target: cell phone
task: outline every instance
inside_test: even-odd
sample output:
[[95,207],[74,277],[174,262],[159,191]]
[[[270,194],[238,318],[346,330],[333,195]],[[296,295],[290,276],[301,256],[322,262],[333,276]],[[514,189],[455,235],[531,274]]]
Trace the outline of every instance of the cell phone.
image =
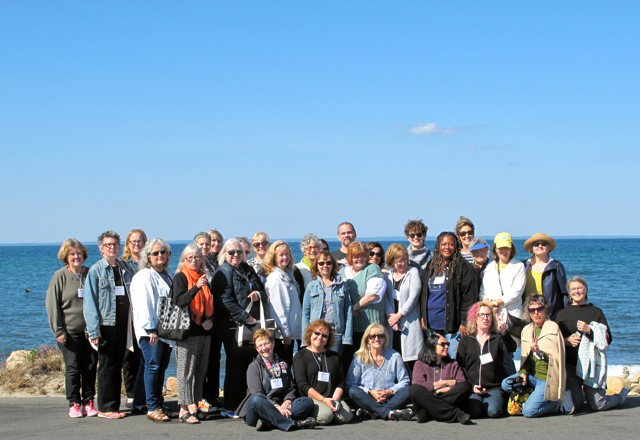
[[340,409],[341,405],[340,401],[333,401],[333,407],[337,412]]

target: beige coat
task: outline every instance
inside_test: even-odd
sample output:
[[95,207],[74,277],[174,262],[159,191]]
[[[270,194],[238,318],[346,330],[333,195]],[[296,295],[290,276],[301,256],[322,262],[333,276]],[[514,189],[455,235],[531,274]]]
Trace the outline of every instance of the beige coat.
[[[549,356],[549,362],[544,399],[550,401],[564,400],[566,379],[565,360],[565,353],[564,340],[557,324],[551,320],[547,320],[543,325],[541,333],[538,339],[538,348]],[[531,350],[532,338],[532,334],[534,323],[529,323],[522,331],[522,355],[521,359],[525,360],[522,367],[527,369],[527,371],[531,371],[531,367],[525,368],[530,363],[529,356]]]

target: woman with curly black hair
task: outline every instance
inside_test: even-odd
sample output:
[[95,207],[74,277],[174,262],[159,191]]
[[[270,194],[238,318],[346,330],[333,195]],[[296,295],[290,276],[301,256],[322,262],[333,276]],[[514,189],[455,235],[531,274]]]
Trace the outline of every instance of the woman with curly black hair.
[[423,328],[444,335],[451,344],[450,353],[454,357],[460,337],[466,334],[466,319],[468,311],[472,304],[478,300],[478,280],[473,267],[462,256],[460,251],[461,247],[456,234],[452,232],[443,232],[437,237],[432,260],[423,274],[421,300],[421,319]]

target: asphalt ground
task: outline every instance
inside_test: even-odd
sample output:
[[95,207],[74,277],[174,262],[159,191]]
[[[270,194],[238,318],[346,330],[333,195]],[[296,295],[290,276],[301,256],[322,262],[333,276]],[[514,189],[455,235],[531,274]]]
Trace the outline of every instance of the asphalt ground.
[[[72,419],[68,417],[66,399],[59,397],[39,397],[17,398],[0,398],[0,439],[40,439],[53,440],[86,439],[126,439],[130,440],[157,439],[177,440],[198,438],[223,439],[273,438],[346,440],[351,439],[420,439],[424,438],[477,440],[492,439],[581,440],[602,439],[613,440],[638,438],[640,431],[640,397],[629,397],[622,408],[599,413],[589,413],[574,415],[558,415],[534,419],[526,419],[522,417],[509,417],[495,420],[483,419],[475,421],[475,425],[466,426],[432,421],[420,425],[413,421],[394,422],[378,420],[341,425],[336,425],[286,433],[276,430],[259,433],[241,420],[220,419],[218,415],[197,425],[187,425],[175,419],[168,423],[153,423],[141,415],[129,416],[121,420],[110,420],[94,418]],[[168,401],[169,406],[177,409],[176,401]]]

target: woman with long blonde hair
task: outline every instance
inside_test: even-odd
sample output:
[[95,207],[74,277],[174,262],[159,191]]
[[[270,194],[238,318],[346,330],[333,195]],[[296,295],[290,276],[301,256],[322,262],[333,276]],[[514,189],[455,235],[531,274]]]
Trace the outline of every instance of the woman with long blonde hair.
[[360,407],[355,414],[362,420],[369,420],[373,418],[381,418],[387,420],[410,420],[413,415],[412,410],[405,407],[409,399],[409,377],[402,358],[399,353],[388,347],[388,334],[384,326],[374,322],[366,328],[359,349],[355,354],[348,373],[346,382],[349,395],[354,402]]

